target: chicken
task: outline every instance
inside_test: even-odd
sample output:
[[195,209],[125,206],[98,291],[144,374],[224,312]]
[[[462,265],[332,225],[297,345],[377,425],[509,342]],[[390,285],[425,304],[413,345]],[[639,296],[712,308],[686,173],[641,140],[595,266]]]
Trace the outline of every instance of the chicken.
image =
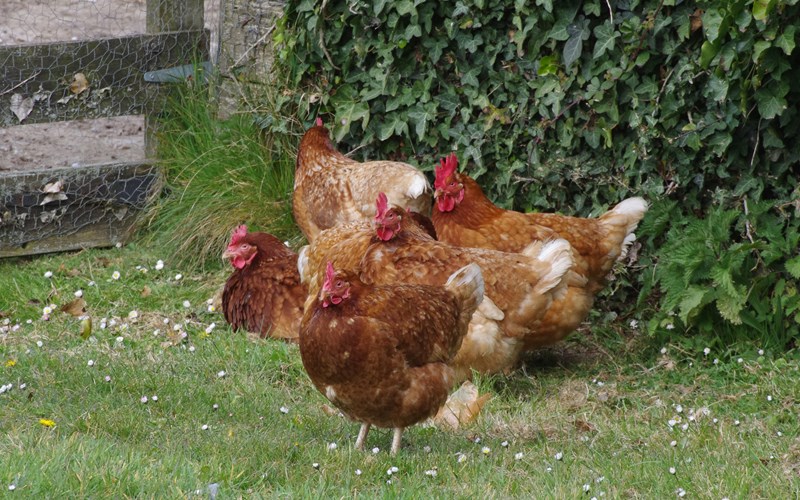
[[453,271],[471,262],[479,265],[483,273],[486,289],[486,297],[472,318],[469,331],[453,364],[458,381],[468,377],[472,369],[485,373],[506,371],[514,367],[528,337],[535,336],[540,323],[551,304],[565,290],[563,280],[573,263],[570,245],[562,239],[543,244],[538,241],[520,254],[483,249],[456,247],[419,235],[419,231],[406,230],[417,225],[398,207],[389,208],[384,197],[379,199],[376,211],[376,235],[360,263],[361,279],[366,282],[381,284],[398,282],[433,285],[441,285]]
[[649,207],[643,198],[636,197],[625,200],[598,218],[582,218],[540,213],[522,213],[502,209],[491,203],[474,180],[462,173],[457,173],[457,157],[451,153],[435,170],[435,202],[432,218],[438,238],[444,242],[460,246],[484,248],[510,252],[521,252],[533,241],[544,241],[559,237],[568,240],[573,250],[576,265],[567,278],[569,287],[566,296],[552,305],[536,335],[527,338],[525,348],[530,349],[555,343],[580,325],[593,305],[595,294],[605,286],[607,276],[615,262],[624,258],[630,245],[635,239],[633,232]]
[[[326,262],[331,261],[335,268],[342,270],[350,270],[358,272],[360,263],[363,256],[375,235],[374,221],[361,220],[339,225],[321,232],[313,243],[302,248],[299,254],[298,265],[301,281],[307,285],[309,290],[309,300],[313,300],[322,283]],[[413,232],[418,238],[431,239],[433,231],[432,224],[428,218],[418,213],[410,213],[413,222],[407,223],[407,230]],[[385,193],[379,193],[379,198],[383,197],[384,203],[388,202]]]
[[222,308],[225,319],[235,330],[242,329],[259,334],[262,338],[266,336],[297,341],[307,290],[300,282],[297,266],[297,255],[272,235],[259,232],[248,233],[245,224],[235,229],[223,257],[230,260],[235,270],[226,282],[222,296]]
[[448,365],[459,348],[473,312],[483,298],[483,282],[480,269],[474,264],[456,270],[442,286],[393,284],[389,285],[367,285],[356,274],[349,271],[336,271],[331,263],[327,263],[324,283],[319,294],[304,315],[300,332],[300,350],[303,364],[314,386],[348,417],[362,423],[355,446],[362,450],[371,425],[395,429],[390,454],[395,455],[399,450],[402,432],[406,428],[434,415],[445,402],[454,378],[453,370]]
[[431,200],[431,187],[425,175],[414,167],[403,162],[379,161],[358,162],[348,158],[335,149],[329,138],[329,132],[322,124],[321,119],[317,118],[316,125],[308,130],[303,137],[299,146],[296,164],[293,200],[293,212],[295,220],[309,242],[313,242],[321,231],[343,223],[370,219],[374,214],[374,199],[379,191],[386,192],[391,202],[423,214],[430,214]]

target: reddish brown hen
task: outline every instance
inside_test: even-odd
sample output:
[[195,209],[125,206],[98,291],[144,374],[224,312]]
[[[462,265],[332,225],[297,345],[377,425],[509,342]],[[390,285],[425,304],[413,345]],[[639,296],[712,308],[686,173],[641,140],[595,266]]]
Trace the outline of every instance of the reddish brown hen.
[[649,207],[643,198],[636,197],[625,200],[598,218],[582,218],[540,213],[522,213],[498,208],[486,197],[476,182],[465,174],[457,172],[457,158],[452,154],[436,168],[435,197],[432,219],[439,239],[453,245],[491,249],[509,252],[521,252],[533,241],[545,241],[558,237],[566,239],[572,247],[576,265],[568,277],[569,288],[566,297],[553,304],[536,335],[527,338],[526,348],[534,348],[554,343],[579,326],[592,307],[595,294],[605,286],[606,278],[615,262],[625,257],[629,246],[635,239],[633,232]]
[[242,329],[259,334],[262,338],[267,336],[296,341],[299,334],[299,327],[307,291],[306,287],[301,284],[297,268],[297,255],[272,235],[259,232],[247,233],[247,226],[241,225],[233,232],[229,245],[222,257],[230,260],[235,270],[226,282],[222,297],[222,306],[225,319],[235,330]]
[[374,216],[374,199],[381,190],[388,195],[390,202],[423,214],[430,214],[431,200],[431,187],[424,174],[409,164],[391,161],[378,161],[358,162],[347,157],[335,149],[329,138],[329,132],[318,118],[315,126],[306,132],[299,146],[296,164],[293,200],[293,211],[296,222],[310,243],[315,240],[320,231],[345,223],[369,219]]
[[398,452],[403,429],[434,415],[445,402],[454,380],[453,370],[448,365],[459,348],[473,312],[483,298],[483,283],[480,269],[475,265],[466,266],[453,273],[442,286],[407,285],[369,285],[362,282],[355,273],[344,271],[337,272],[329,262],[322,289],[304,315],[300,332],[300,350],[303,364],[316,388],[346,415],[362,424],[355,447],[362,450],[371,425],[395,429],[390,452],[394,455]]
[[514,367],[526,341],[537,334],[541,322],[554,299],[565,291],[564,277],[573,263],[570,245],[562,239],[542,244],[536,243],[520,254],[501,252],[486,249],[455,247],[407,229],[416,225],[401,208],[389,208],[384,197],[379,199],[376,218],[376,237],[368,248],[360,265],[361,277],[365,282],[382,283],[400,282],[434,285],[441,285],[453,271],[469,263],[476,263],[482,269],[486,290],[484,301],[473,316],[469,331],[453,364],[459,380],[468,377],[471,369],[486,373],[506,371]]

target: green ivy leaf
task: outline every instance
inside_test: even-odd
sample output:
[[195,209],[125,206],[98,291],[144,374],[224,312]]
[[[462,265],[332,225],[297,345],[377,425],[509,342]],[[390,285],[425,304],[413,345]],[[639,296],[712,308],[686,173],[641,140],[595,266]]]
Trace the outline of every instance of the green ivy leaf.
[[775,45],[783,50],[786,55],[791,55],[791,54],[795,47],[795,39],[796,25],[790,25],[785,28],[783,33],[775,40]]
[[593,52],[593,59],[598,59],[604,55],[607,50],[613,50],[615,45],[615,41],[619,34],[614,29],[609,20],[603,23],[594,28],[594,34],[597,40],[596,41]]
[[714,42],[720,35],[720,28],[724,18],[721,12],[715,8],[710,8],[705,11],[702,18],[704,34],[708,42]]
[[580,33],[571,36],[565,43],[562,55],[562,61],[565,67],[568,68],[581,56],[582,50],[582,41]]
[[408,124],[402,119],[402,115],[395,113],[389,115],[387,119],[378,127],[378,132],[377,136],[380,141],[384,141],[394,135],[402,135],[408,133]]
[[782,114],[788,105],[785,96],[788,93],[789,87],[788,83],[784,82],[777,83],[773,82],[771,84],[761,88],[756,91],[755,97],[759,113],[765,119],[771,119]]
[[764,21],[768,16],[769,12],[774,4],[774,0],[754,0],[752,10],[753,18],[758,21]]
[[425,104],[418,104],[408,112],[408,116],[411,122],[415,124],[415,131],[419,139],[422,140],[425,136],[429,122],[435,120],[437,107],[434,102],[429,102]]
[[537,72],[538,76],[542,76],[553,75],[557,74],[558,67],[556,59],[554,56],[544,56],[539,60],[539,64]]

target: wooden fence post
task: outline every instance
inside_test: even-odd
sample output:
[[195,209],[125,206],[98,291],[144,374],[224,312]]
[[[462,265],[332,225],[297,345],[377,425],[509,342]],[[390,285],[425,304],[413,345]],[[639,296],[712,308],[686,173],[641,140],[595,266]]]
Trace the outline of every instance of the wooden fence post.
[[[151,34],[179,31],[200,30],[204,29],[204,0],[146,0],[146,33]],[[157,149],[156,136],[157,129],[156,110],[146,108],[145,115],[145,153],[147,158],[155,158]],[[151,98],[156,98],[158,92],[155,88]]]

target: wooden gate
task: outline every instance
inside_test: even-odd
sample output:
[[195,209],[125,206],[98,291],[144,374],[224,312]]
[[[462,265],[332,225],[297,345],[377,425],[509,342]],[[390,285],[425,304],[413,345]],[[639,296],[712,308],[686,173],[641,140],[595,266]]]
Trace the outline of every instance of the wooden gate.
[[37,123],[136,114],[145,114],[147,161],[112,163],[30,172],[0,172],[0,258],[98,246],[111,246],[125,241],[131,234],[141,211],[161,190],[162,176],[152,157],[154,151],[152,130],[163,98],[159,83],[146,82],[154,79],[151,72],[209,60],[209,34],[204,28],[204,0],[146,0],[146,33],[123,37],[32,45],[0,46],[0,127]]

